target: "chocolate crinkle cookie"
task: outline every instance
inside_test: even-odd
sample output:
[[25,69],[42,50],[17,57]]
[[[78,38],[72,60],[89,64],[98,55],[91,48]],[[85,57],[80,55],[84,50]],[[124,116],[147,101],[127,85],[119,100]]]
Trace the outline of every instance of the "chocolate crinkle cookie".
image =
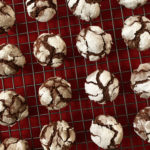
[[71,85],[65,80],[59,77],[53,77],[49,78],[46,82],[45,80],[45,84],[44,82],[39,89],[39,97],[41,104],[41,105],[45,106],[50,110],[58,110],[65,107],[66,106],[67,106],[70,101],[71,97],[72,99],[72,94]]
[[96,18],[100,15],[100,4],[101,0],[67,0],[68,6],[71,11],[72,11],[74,15],[80,17],[82,20],[89,21]]
[[99,60],[99,59],[104,57],[104,56],[109,54],[111,50],[112,44],[112,39],[111,35],[102,30],[100,27],[96,26],[90,26],[90,27],[82,29],[77,38],[77,42],[76,45],[79,52],[82,56],[90,60],[91,61],[95,61]]
[[96,117],[94,121],[93,120],[90,128],[91,138],[94,143],[98,146],[104,149],[114,149],[118,148],[122,141],[123,137],[123,129],[120,123],[118,123],[114,117],[110,116],[102,115],[100,115]]
[[40,22],[46,22],[50,20],[55,16],[57,9],[57,0],[27,0],[26,3],[27,9],[27,13],[28,11],[29,16],[39,21]]
[[58,35],[54,35],[53,33],[49,34],[50,33],[44,33],[40,35],[34,43],[34,55],[40,65],[45,66],[58,67],[63,64],[65,56],[66,56],[67,52],[67,48],[65,43],[62,38]]
[[134,130],[136,133],[138,135],[144,140],[150,143],[150,107],[145,107],[145,108],[139,111],[134,120],[133,124]]
[[13,28],[12,27],[15,23],[15,21],[16,19],[14,10],[8,5],[4,2],[0,1],[0,34],[1,34],[5,33],[9,31],[9,29]]
[[16,138],[8,138],[4,140],[0,145],[0,150],[31,150],[29,147],[28,142],[25,140],[18,139]]
[[150,48],[150,20],[144,16],[132,16],[128,18],[127,18],[124,23],[124,26],[122,30],[122,36],[127,46],[132,49],[137,49],[141,51],[142,51],[146,50]]
[[86,78],[85,87],[85,91],[88,95],[89,99],[96,102],[100,104],[105,104],[109,101],[111,101],[115,100],[119,93],[119,82],[117,78],[112,74],[109,72],[105,70],[96,70],[96,71],[92,73]]
[[145,64],[140,64],[138,68],[133,71],[131,75],[131,87],[136,94],[140,95],[141,99],[142,98],[148,99],[150,96],[150,63],[143,63]]
[[122,5],[127,8],[131,9],[135,9],[136,8],[144,5],[145,3],[146,5],[147,0],[116,0],[118,1],[120,5]]
[[0,46],[0,76],[14,75],[14,74],[18,72],[20,68],[23,68],[26,62],[25,58],[20,50],[21,49],[18,49],[15,45],[9,44],[3,44],[1,45]]
[[66,121],[62,120],[63,121],[59,121],[48,124],[50,125],[45,125],[42,129],[40,135],[40,139],[42,146],[44,149],[45,150],[69,150],[71,146],[75,141],[76,137],[74,129],[68,125],[68,123]]
[[22,120],[27,117],[29,113],[28,110],[28,106],[25,100],[25,98],[13,91],[4,91],[0,92],[0,125],[7,126],[12,126],[18,121]]

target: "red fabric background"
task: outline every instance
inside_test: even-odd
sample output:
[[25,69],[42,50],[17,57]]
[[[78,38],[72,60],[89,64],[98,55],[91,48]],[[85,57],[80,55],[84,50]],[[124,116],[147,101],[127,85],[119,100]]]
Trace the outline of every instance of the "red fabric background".
[[[143,142],[133,131],[132,123],[135,116],[138,111],[149,104],[149,100],[140,99],[138,96],[134,95],[130,87],[130,76],[132,69],[137,68],[140,63],[149,62],[150,56],[150,50],[141,53],[136,50],[128,50],[121,37],[121,29],[123,24],[123,20],[132,15],[145,15],[150,19],[150,2],[142,8],[139,8],[134,11],[120,7],[115,0],[104,0],[101,4],[101,16],[92,22],[88,23],[80,20],[72,15],[68,9],[65,0],[58,0],[58,13],[55,18],[47,23],[40,23],[28,17],[27,12],[26,14],[25,0],[4,0],[15,9],[17,19],[16,24],[7,36],[6,34],[0,36],[0,44],[5,43],[13,43],[20,47],[27,60],[27,64],[24,69],[12,77],[8,77],[0,79],[0,90],[7,89],[13,89],[17,92],[26,97],[29,105],[30,114],[28,118],[18,123],[13,127],[11,128],[0,126],[0,135],[1,141],[6,138],[11,136],[14,137],[24,138],[28,140],[32,149],[42,149],[39,140],[39,135],[41,127],[45,124],[47,124],[51,121],[55,121],[63,119],[69,122],[71,126],[74,126],[77,136],[76,144],[72,148],[72,150],[78,149],[79,150],[95,150],[99,148],[91,141],[89,131],[91,120],[100,114],[108,114],[116,117],[116,119],[124,126],[124,138],[121,147],[118,149],[135,150],[150,150],[150,144]],[[81,28],[89,26],[90,25],[100,25],[106,32],[111,33],[113,40],[113,47],[110,55],[107,57],[97,62],[89,62],[79,55],[75,46],[75,39]],[[96,68],[107,69],[116,75],[120,81],[120,94],[114,103],[109,103],[103,106],[95,103],[91,103],[84,92],[84,83],[87,75],[96,70]],[[68,50],[68,55],[63,66],[55,69],[48,67],[43,68],[38,64],[36,62],[32,53],[33,42],[35,41],[38,35],[45,32],[53,32],[61,35],[67,44]],[[50,112],[45,108],[41,106],[38,100],[38,88],[44,81],[46,79],[55,75],[63,77],[72,84],[73,94],[73,99],[69,106],[59,111],[54,111]]]

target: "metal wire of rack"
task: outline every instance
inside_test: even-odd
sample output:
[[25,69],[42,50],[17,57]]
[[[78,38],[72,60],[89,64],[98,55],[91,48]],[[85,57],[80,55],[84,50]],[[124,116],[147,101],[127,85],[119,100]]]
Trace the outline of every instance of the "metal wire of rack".
[[[102,113],[111,115],[116,117],[119,122],[124,126],[124,138],[120,148],[118,149],[135,150],[146,150],[150,149],[150,144],[143,142],[134,132],[132,126],[133,119],[137,112],[142,108],[149,105],[149,101],[141,99],[133,93],[133,92],[130,88],[130,74],[140,63],[149,62],[150,56],[150,50],[141,53],[136,50],[129,50],[125,45],[121,37],[121,29],[124,21],[128,16],[135,15],[144,15],[150,18],[150,2],[146,5],[133,11],[124,8],[118,5],[116,0],[106,0],[102,2],[101,16],[95,20],[89,23],[80,20],[71,14],[67,6],[67,2],[64,0],[58,0],[58,12],[55,18],[47,23],[40,23],[28,17],[25,5],[25,0],[4,0],[13,7],[16,13],[16,17],[17,19],[15,27],[7,34],[0,36],[0,44],[5,43],[9,43],[16,44],[23,52],[27,60],[27,64],[23,70],[11,77],[1,78],[0,83],[0,90],[12,89],[24,96],[28,100],[30,114],[28,118],[18,123],[13,128],[1,126],[0,133],[1,141],[8,137],[19,137],[28,140],[31,147],[35,150],[42,150],[39,140],[39,134],[41,129],[44,124],[47,124],[51,121],[55,121],[63,119],[69,122],[75,129],[77,136],[76,142],[72,149],[81,150],[79,149],[93,150],[100,149],[90,140],[89,128],[92,120],[98,115]],[[107,57],[97,62],[90,62],[82,58],[77,51],[75,44],[75,40],[77,35],[82,28],[90,25],[98,25],[113,36],[113,48],[111,54]],[[68,56],[63,66],[55,69],[48,67],[41,67],[37,63],[32,54],[32,46],[38,35],[45,32],[53,32],[61,35],[67,44],[68,52]],[[116,75],[120,81],[120,93],[117,99],[113,103],[109,103],[103,106],[89,101],[86,94],[84,92],[84,84],[86,76],[98,68],[106,69],[108,70]],[[39,104],[37,92],[39,87],[49,76],[60,76],[67,80],[72,84],[73,94],[73,99],[69,106],[59,111],[48,111]]]

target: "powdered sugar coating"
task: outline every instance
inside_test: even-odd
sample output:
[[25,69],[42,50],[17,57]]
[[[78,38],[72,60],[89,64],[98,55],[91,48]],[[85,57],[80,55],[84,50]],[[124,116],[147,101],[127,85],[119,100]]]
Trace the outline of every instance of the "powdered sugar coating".
[[146,98],[146,99],[150,97],[150,63],[143,63],[145,64],[140,64],[138,68],[134,70],[132,74],[131,75],[131,87],[134,91],[135,93],[140,95],[141,98]]
[[18,72],[19,69],[24,67],[24,66],[26,62],[25,58],[22,53],[15,45],[9,44],[4,44],[0,45],[0,76],[3,76],[12,75]]
[[143,140],[145,140],[150,143],[150,133],[149,135],[150,131],[150,107],[145,107],[144,109],[140,110],[141,111],[137,114],[133,123],[134,130],[138,136],[139,135]]
[[72,11],[75,16],[79,16],[82,20],[89,21],[96,18],[100,15],[100,0],[67,0],[69,9]]
[[150,48],[150,20],[144,16],[132,16],[128,18],[125,21],[124,26],[122,30],[122,36],[127,46],[132,49],[136,48],[140,50],[141,51],[142,51],[146,50]]
[[0,120],[0,124],[4,126],[12,126],[18,121],[22,120],[27,117],[29,112],[28,111],[28,107],[24,98],[20,95],[13,91],[3,91],[1,92],[0,93],[0,115],[1,113]]
[[86,78],[85,87],[85,92],[87,93],[90,100],[97,102],[100,104],[106,104],[107,101],[111,101],[115,100],[119,93],[119,82],[117,78],[115,78],[115,76],[109,72],[105,70],[96,70],[96,71],[92,73]]
[[8,138],[4,140],[0,145],[0,150],[30,150],[28,143],[26,140],[23,140],[15,138]]
[[120,5],[126,6],[125,7],[130,9],[134,9],[138,7],[143,6],[145,3],[146,5],[147,0],[118,0]]
[[62,64],[67,53],[67,48],[65,43],[62,38],[58,35],[54,35],[53,33],[49,34],[50,33],[44,33],[40,35],[34,43],[34,52],[33,50],[34,55],[39,63],[43,66],[48,66],[48,65],[52,67],[58,67]]
[[42,129],[40,135],[40,139],[42,146],[44,149],[45,150],[69,150],[71,146],[74,142],[76,138],[76,136],[73,128],[69,126],[67,122],[63,120],[62,121],[58,121],[54,123],[50,123],[49,125],[45,125]]
[[14,10],[8,5],[4,2],[0,1],[0,33],[4,33],[9,31],[8,30],[14,25],[16,19]]
[[91,138],[92,140],[95,144],[104,149],[113,149],[118,148],[118,147],[122,141],[123,137],[123,129],[120,123],[119,123],[111,116],[99,115],[99,117],[98,115],[94,121],[93,120],[90,128]]
[[72,97],[71,86],[67,81],[59,77],[51,77],[53,78],[49,78],[46,82],[45,80],[45,84],[44,82],[39,89],[39,95],[40,101],[42,105],[47,107],[50,110],[58,110],[67,106],[69,102]]
[[85,29],[82,29],[77,38],[77,42],[76,45],[79,52],[83,57],[87,58],[91,61],[95,61],[99,60],[99,59],[104,57],[104,56],[109,54],[112,46],[112,38],[110,34],[108,34],[102,30],[99,26],[91,26]]
[[57,0],[33,0],[35,1],[31,0],[27,0],[26,3],[28,15],[33,18],[39,21],[40,22],[46,22],[50,20],[55,16],[57,8]]

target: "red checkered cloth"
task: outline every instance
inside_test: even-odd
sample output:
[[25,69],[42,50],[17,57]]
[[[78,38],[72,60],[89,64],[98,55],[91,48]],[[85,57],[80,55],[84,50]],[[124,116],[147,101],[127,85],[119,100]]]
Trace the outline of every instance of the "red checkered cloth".
[[[150,144],[143,141],[134,133],[132,123],[135,116],[138,111],[149,104],[148,100],[141,99],[133,93],[130,87],[130,76],[133,69],[137,68],[140,63],[150,62],[150,50],[143,52],[139,52],[136,50],[128,50],[121,37],[121,29],[123,25],[123,21],[129,16],[134,15],[146,15],[146,17],[150,18],[150,1],[144,6],[133,11],[119,6],[116,0],[104,0],[101,4],[101,16],[89,23],[80,20],[69,11],[65,0],[58,0],[58,13],[52,20],[47,23],[43,23],[37,22],[29,17],[26,11],[25,0],[4,0],[13,7],[16,13],[16,24],[7,36],[6,34],[0,36],[0,44],[5,43],[11,43],[17,45],[22,51],[26,57],[27,63],[24,69],[12,77],[8,77],[0,79],[0,90],[8,89],[12,89],[19,93],[26,98],[29,105],[30,114],[28,118],[21,121],[11,128],[0,126],[0,135],[1,141],[9,137],[16,137],[26,139],[34,150],[42,150],[39,140],[39,134],[43,125],[47,124],[51,121],[55,121],[63,119],[67,121],[70,125],[74,127],[76,132],[77,137],[76,142],[71,149],[74,150],[95,150],[99,148],[91,141],[89,130],[91,122],[98,114],[108,114],[113,116],[124,126],[124,138],[120,148],[118,149],[135,150],[150,150]],[[75,45],[76,41],[76,36],[82,28],[90,25],[98,25],[104,29],[104,30],[112,35],[114,44],[110,55],[96,62],[90,62],[84,59],[78,52]],[[109,103],[103,106],[90,101],[84,91],[84,83],[87,75],[96,70],[96,68],[106,69],[115,74],[120,81],[120,93],[117,99],[113,103]],[[55,69],[48,67],[42,68],[36,61],[32,53],[33,49],[33,43],[36,39],[38,35],[46,32],[52,32],[56,34],[60,34],[66,42],[68,49],[68,54],[64,64],[60,67]],[[38,88],[46,79],[53,76],[60,76],[71,83],[73,91],[73,99],[69,106],[59,111],[48,111],[45,107],[41,106],[38,97]]]

